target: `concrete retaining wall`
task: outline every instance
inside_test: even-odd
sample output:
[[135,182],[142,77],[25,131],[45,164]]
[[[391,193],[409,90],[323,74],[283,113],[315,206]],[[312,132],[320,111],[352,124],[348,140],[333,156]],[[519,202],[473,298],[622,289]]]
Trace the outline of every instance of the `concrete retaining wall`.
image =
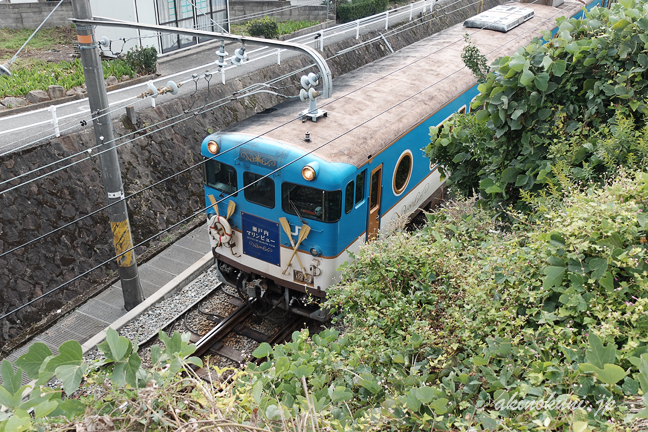
[[[54,8],[59,3],[52,1],[41,3],[18,3],[14,4],[0,3],[0,28],[5,28],[14,30],[21,29],[36,29]],[[72,5],[70,0],[63,0],[63,3],[47,21],[43,26],[47,28],[58,26],[66,26],[72,24],[69,20],[73,15]]]
[[[239,100],[197,115],[189,113],[186,121],[160,130],[153,125],[184,112],[225,97],[254,83],[264,82],[312,64],[312,59],[302,56],[252,73],[194,95],[176,98],[140,112],[136,126],[123,117],[112,122],[117,136],[129,141],[118,148],[126,195],[133,193],[194,165],[186,172],[128,200],[128,205],[134,240],[136,244],[205,207],[199,149],[203,137],[210,131],[217,131],[264,110],[283,100],[265,93]],[[107,214],[102,211],[41,240],[0,258],[0,316],[55,288],[113,256],[112,241]],[[0,195],[0,255],[54,229],[91,213],[104,206],[104,196],[97,157],[91,157],[71,167],[28,185]],[[115,264],[101,268],[23,309],[0,322],[0,345],[10,342],[2,351],[24,339],[26,335],[57,319],[87,296],[97,292],[116,271]],[[81,152],[74,160],[78,161],[87,157],[85,150],[96,145],[92,129],[86,129],[0,158],[0,181],[5,181],[69,155]],[[454,14],[447,12],[442,19],[428,20],[388,39],[395,51],[477,13],[477,5],[465,7],[473,0],[465,0],[452,7],[462,10]],[[334,58],[328,63],[334,77],[355,69],[389,54],[389,49],[380,40]],[[336,53],[377,36],[377,32],[364,35],[359,41],[354,38],[326,47],[324,57],[331,57]],[[280,83],[287,88],[300,89],[299,76],[294,76],[291,82]],[[137,250],[138,256],[148,249],[160,246],[161,240],[157,240]],[[485,0],[484,9],[500,4],[504,0]],[[9,185],[18,185],[21,180],[13,180]]]
[[[229,6],[230,14],[231,18],[235,19],[244,15],[259,14],[258,17],[267,16],[273,18],[280,22],[289,21],[327,21],[327,6],[306,6],[290,8],[291,4],[290,1],[230,1]],[[329,18],[335,19],[335,12],[332,7],[329,14]],[[270,11],[281,8],[285,9],[274,12]]]

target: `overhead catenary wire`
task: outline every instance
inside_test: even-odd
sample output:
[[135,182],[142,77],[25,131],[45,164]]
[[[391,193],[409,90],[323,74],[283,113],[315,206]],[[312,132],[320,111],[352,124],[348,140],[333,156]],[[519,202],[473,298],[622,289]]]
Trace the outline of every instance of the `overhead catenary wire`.
[[[59,290],[82,277],[122,256],[147,243],[162,234],[188,221],[203,212],[215,206],[250,187],[266,178],[271,176],[309,155],[314,153],[322,148],[384,114],[390,110],[404,103],[444,81],[450,78],[467,67],[463,66],[404,99],[351,128],[332,139],[309,151],[245,186],[231,193],[219,200],[214,204],[202,208],[180,221],[141,242],[119,255],[101,263],[89,270],[83,273],[17,308],[1,316],[1,320],[19,311],[50,294]],[[403,68],[403,66],[397,70],[376,79],[365,86],[394,73]],[[297,118],[287,121],[271,130],[275,130],[297,119]],[[488,52],[491,53],[500,49],[507,43],[505,43]],[[514,40],[523,36],[526,32],[513,39]],[[346,94],[347,95],[358,90],[358,88]],[[268,131],[258,136],[262,136],[270,131]],[[472,34],[483,30],[479,29]],[[420,59],[411,63],[416,63]]]
[[[17,149],[9,150],[9,152],[17,150],[22,148],[27,147],[40,141],[41,140],[52,137],[54,135],[50,133],[43,136],[39,136],[39,138],[26,144],[22,145]],[[372,18],[359,20],[365,23],[362,25],[367,25],[373,22],[378,22],[383,20],[382,15],[377,15]],[[336,26],[331,29],[336,29],[337,32],[345,28],[345,25],[351,25],[355,27],[355,22],[351,22],[340,26]],[[440,11],[449,7],[455,4],[461,0],[458,0],[453,3],[448,4],[441,7],[437,8],[437,11]],[[127,39],[127,40],[153,37],[157,37],[157,34],[152,36],[141,36]],[[358,47],[369,44],[374,42],[372,39],[361,44],[355,45]],[[47,124],[51,122],[50,120],[47,120],[34,125],[42,125]],[[70,117],[78,115],[81,115],[81,113],[76,113],[61,117],[62,118]],[[2,146],[6,148],[14,146],[16,144],[15,142]],[[268,48],[267,47],[263,47],[253,51],[249,54]],[[191,78],[188,78],[181,83],[183,83],[191,81]],[[467,6],[469,6],[480,3],[480,1],[477,1]],[[63,130],[66,131],[73,129],[73,127],[70,127]],[[303,37],[299,37],[291,39],[294,40],[302,39]],[[198,69],[208,65],[203,65],[194,69]],[[26,139],[31,139],[29,138],[21,138],[20,142]],[[0,132],[0,134],[10,132],[6,131],[4,132]],[[6,153],[0,154],[0,156],[6,155],[7,151]],[[126,99],[126,101],[134,99],[135,98]],[[41,133],[32,135],[34,136],[40,135]],[[227,67],[224,69],[227,70],[231,68]],[[216,71],[211,72],[216,74]],[[111,110],[112,113],[116,110]],[[353,50],[352,48],[347,51]],[[265,55],[260,58],[266,57]],[[402,13],[407,13],[405,12],[399,12]],[[399,13],[397,11],[396,15]],[[453,13],[454,11],[449,12]],[[404,9],[404,7],[400,9]]]
[[[4,181],[0,183],[1,186],[20,177],[21,178],[34,173],[41,169],[55,165],[72,158],[93,150],[101,146],[99,145],[88,149],[84,150],[60,160],[54,162],[43,167],[24,173],[20,175]],[[87,157],[56,170],[22,183],[6,190],[0,191],[0,195],[28,184],[34,181],[39,180],[49,175],[51,175],[63,169],[65,169],[76,164],[87,160],[101,153],[102,152]],[[311,64],[300,69],[268,81],[268,83],[278,82],[279,79],[285,79],[295,74],[299,73],[312,67]],[[375,38],[357,45],[351,48],[357,49],[368,43],[376,42],[380,38]],[[183,113],[168,119],[166,119],[154,125],[160,124],[174,119],[185,114]],[[348,52],[346,50],[327,58],[327,60]],[[115,139],[115,141],[136,133],[137,132],[131,132],[133,133]],[[132,141],[127,141],[116,146],[119,146],[127,144]],[[481,2],[477,1],[467,6],[470,6]],[[452,43],[460,42],[464,39],[460,39]],[[460,1],[458,0],[451,4],[452,5],[457,3]],[[138,139],[149,134],[146,134],[137,138]],[[436,17],[432,19],[438,19],[441,17]],[[112,143],[109,141],[103,144]],[[420,23],[416,25],[421,25],[425,23]],[[403,32],[407,30],[399,30]],[[432,21],[430,19],[426,22]],[[456,12],[455,10],[450,13]],[[174,126],[177,122],[173,124]],[[446,45],[450,46],[451,44]],[[528,31],[534,30],[532,29]]]

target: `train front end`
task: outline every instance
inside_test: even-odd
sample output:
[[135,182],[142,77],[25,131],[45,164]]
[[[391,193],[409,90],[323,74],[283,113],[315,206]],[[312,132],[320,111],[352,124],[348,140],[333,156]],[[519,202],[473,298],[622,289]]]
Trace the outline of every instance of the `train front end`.
[[298,148],[283,143],[241,134],[216,133],[205,137],[200,151],[205,159],[203,172],[209,236],[221,281],[237,288],[240,296],[250,302],[256,312],[262,314],[280,308],[322,321],[328,318],[327,313],[319,307],[328,287],[337,281],[336,268],[348,258],[346,250],[350,240],[348,231],[339,228],[344,219],[342,191],[343,180],[354,177],[357,168],[349,164],[327,162]]

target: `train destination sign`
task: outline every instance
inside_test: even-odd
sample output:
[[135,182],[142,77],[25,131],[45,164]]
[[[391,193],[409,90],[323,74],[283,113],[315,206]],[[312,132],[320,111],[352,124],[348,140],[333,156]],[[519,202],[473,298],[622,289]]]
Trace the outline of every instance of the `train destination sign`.
[[242,148],[240,151],[240,158],[245,162],[256,165],[261,166],[268,168],[277,168],[278,159],[277,157],[256,151],[251,150]]
[[250,256],[267,262],[280,267],[280,232],[279,223],[265,219],[247,213],[241,212],[242,224],[243,248],[243,253]]

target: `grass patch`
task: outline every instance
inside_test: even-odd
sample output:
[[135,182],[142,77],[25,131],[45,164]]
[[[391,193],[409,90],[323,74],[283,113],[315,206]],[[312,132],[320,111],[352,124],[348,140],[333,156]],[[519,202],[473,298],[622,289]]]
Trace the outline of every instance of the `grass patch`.
[[[31,40],[25,49],[30,49],[49,50],[60,45],[67,45],[71,46],[75,40],[76,30],[71,26],[59,27],[41,29]],[[33,32],[32,29],[15,30],[5,29],[0,29],[0,58],[9,58],[20,48]],[[3,52],[8,50],[8,53]]]

